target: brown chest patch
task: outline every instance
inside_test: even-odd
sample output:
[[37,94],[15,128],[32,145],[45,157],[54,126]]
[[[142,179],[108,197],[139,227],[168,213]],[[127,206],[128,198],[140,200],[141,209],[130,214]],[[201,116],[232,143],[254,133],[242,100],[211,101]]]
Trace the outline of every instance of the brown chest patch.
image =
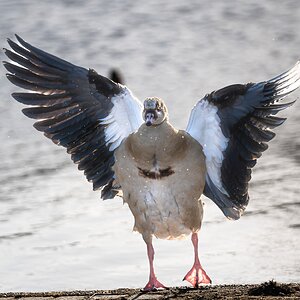
[[171,167],[169,167],[165,169],[159,169],[156,171],[152,171],[143,169],[138,167],[140,176],[152,179],[161,179],[161,178],[169,176],[175,173],[174,170],[173,171]]

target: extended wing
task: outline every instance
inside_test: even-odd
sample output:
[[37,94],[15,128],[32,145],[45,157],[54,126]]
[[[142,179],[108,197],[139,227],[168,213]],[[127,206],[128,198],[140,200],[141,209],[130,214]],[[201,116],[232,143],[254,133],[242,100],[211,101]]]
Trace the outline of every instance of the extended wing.
[[215,91],[201,99],[192,110],[187,128],[187,132],[201,144],[206,157],[207,174],[204,194],[215,202],[228,218],[238,219],[246,207],[249,201],[248,184],[251,178],[251,170],[260,156],[268,147],[267,142],[274,138],[275,133],[270,130],[284,123],[285,119],[273,116],[294,103],[274,104],[292,92],[300,86],[300,61],[292,69],[270,80],[259,83],[251,83],[244,85],[237,84]]
[[5,49],[5,54],[12,62],[2,62],[8,71],[7,78],[15,85],[34,92],[24,93],[13,93],[12,95],[17,101],[33,107],[23,109],[23,113],[28,117],[39,120],[33,125],[37,130],[41,131],[56,144],[66,147],[74,163],[78,164],[79,170],[83,170],[87,179],[93,183],[94,190],[102,188],[102,198],[109,198],[115,195],[113,188],[114,173],[112,169],[114,162],[114,151],[129,134],[137,130],[143,122],[142,117],[142,105],[132,94],[128,88],[96,73],[96,71],[79,67],[32,46],[16,35],[20,45],[8,39],[9,44],[13,51]]

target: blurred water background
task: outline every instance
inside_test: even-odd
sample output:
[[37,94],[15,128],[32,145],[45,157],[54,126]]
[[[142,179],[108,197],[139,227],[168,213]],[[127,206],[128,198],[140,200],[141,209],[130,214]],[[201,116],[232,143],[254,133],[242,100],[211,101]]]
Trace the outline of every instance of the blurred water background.
[[[117,67],[123,72],[128,86],[141,100],[148,96],[158,96],[164,99],[169,109],[171,123],[178,128],[185,128],[191,108],[204,94],[233,83],[242,83],[265,80],[290,68],[300,57],[300,4],[298,0],[198,1],[136,1],[122,0],[98,1],[54,0],[48,1],[26,0],[0,0],[0,47],[7,47],[6,38],[16,33],[34,45],[81,66],[95,68],[101,75],[106,75],[111,67]],[[140,235],[132,232],[133,218],[127,206],[119,199],[101,202],[99,192],[93,192],[91,186],[73,164],[63,148],[57,147],[32,128],[33,121],[26,118],[20,111],[23,106],[12,100],[10,93],[17,90],[5,77],[5,70],[1,66],[0,90],[0,291],[36,291],[86,289],[108,289],[122,287],[143,287],[148,278],[148,265],[145,245]],[[251,200],[244,216],[238,221],[228,221],[211,201],[206,199],[204,222],[200,235],[200,257],[203,265],[215,284],[232,283],[254,283],[272,279],[284,282],[300,282],[300,202],[299,198],[300,160],[300,100],[291,108],[280,114],[289,118],[285,124],[276,130],[277,136],[254,169],[250,190]],[[191,241],[170,241],[154,240],[156,255],[155,264],[158,277],[165,285],[182,285],[182,278],[192,265],[193,251]],[[291,100],[300,95],[298,90],[292,95]],[[1,51],[0,60],[6,59]]]

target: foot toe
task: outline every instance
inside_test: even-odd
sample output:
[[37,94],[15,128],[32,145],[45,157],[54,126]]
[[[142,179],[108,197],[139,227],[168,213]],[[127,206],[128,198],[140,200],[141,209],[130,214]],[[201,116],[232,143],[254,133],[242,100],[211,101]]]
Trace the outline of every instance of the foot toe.
[[154,279],[150,279],[148,283],[146,285],[143,290],[146,291],[154,291],[160,288],[164,289],[168,288],[161,283],[155,278]]
[[192,284],[193,286],[193,287],[197,288],[200,284],[211,284],[212,281],[203,269],[200,269],[192,268],[186,275],[183,280],[185,280]]

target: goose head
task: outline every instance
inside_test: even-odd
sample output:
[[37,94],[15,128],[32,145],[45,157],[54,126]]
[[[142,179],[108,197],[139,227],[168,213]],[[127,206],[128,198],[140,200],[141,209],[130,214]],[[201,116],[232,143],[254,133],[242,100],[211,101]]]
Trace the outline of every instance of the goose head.
[[166,107],[162,99],[155,97],[150,97],[145,99],[144,103],[143,118],[145,122],[146,126],[156,126],[161,124],[166,120],[168,119],[168,112]]

